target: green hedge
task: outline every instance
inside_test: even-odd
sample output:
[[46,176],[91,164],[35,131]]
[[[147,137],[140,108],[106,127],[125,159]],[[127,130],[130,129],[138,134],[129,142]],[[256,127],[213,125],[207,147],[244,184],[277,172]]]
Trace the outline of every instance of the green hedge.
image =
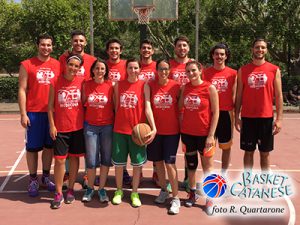
[[18,78],[16,77],[0,77],[0,101],[3,102],[17,102],[18,94]]

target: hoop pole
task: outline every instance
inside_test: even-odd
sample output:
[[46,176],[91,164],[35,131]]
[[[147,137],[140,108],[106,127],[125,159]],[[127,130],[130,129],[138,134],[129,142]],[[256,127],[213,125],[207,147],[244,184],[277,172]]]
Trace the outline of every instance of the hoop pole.
[[196,6],[195,19],[196,23],[195,38],[195,58],[197,62],[199,57],[199,55],[198,53],[199,49],[199,7],[200,9],[199,4],[199,0],[196,0]]
[[94,55],[94,35],[93,20],[93,0],[90,0],[90,54],[93,55]]
[[148,33],[147,24],[139,24],[140,38],[140,43],[141,45],[142,41],[148,38]]

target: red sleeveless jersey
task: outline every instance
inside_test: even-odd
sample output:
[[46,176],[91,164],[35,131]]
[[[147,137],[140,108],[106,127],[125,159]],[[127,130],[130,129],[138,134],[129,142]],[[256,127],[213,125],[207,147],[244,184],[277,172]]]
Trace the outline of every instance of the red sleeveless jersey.
[[216,88],[218,92],[219,100],[219,106],[220,110],[224,111],[228,111],[233,110],[234,105],[233,98],[233,86],[237,75],[237,71],[226,66],[223,70],[217,70],[213,67],[206,68],[203,72],[202,79],[207,81],[213,84]]
[[55,91],[54,110],[55,110],[54,115],[55,125],[58,132],[70,132],[82,129],[84,120],[84,112],[82,103],[81,99],[81,95],[82,85],[84,78],[79,76],[75,76],[73,80],[71,81],[66,80],[62,74],[53,86]]
[[50,83],[56,80],[59,75],[60,69],[60,65],[58,61],[52,58],[45,62],[41,61],[36,57],[34,57],[21,62],[21,64],[25,69],[27,73],[28,77],[27,83],[26,104],[26,112],[48,112],[48,100]]
[[[84,77],[85,80],[90,80],[91,78],[90,73],[90,69],[92,65],[95,61],[96,59],[94,56],[84,53],[82,57],[83,57],[83,64],[79,70],[76,75],[82,77]],[[59,57],[59,59],[61,66],[61,74],[64,75],[66,71],[66,60],[68,56],[68,54],[65,54],[65,53]]]
[[210,83],[205,80],[201,85],[194,86],[190,83],[186,84],[183,95],[183,101],[184,108],[182,124],[181,128],[181,132],[186,134],[198,136],[207,136],[210,128],[211,118],[211,109],[209,89]]
[[150,82],[149,85],[151,93],[151,104],[155,122],[157,130],[157,134],[164,135],[173,135],[179,133],[179,123],[178,100],[180,87],[180,83],[170,79],[169,80],[166,86],[162,86],[156,81]]
[[128,82],[128,80],[118,82],[118,96],[119,103],[116,111],[114,127],[114,131],[119,133],[131,135],[134,126],[139,123],[144,123],[146,120],[145,112],[144,93],[144,82],[139,80],[137,82],[133,83]]
[[274,81],[276,77],[276,73],[279,68],[275,65],[274,65],[266,61],[263,65],[257,66],[251,63],[241,67],[241,71],[243,86],[241,117],[260,118],[267,118],[273,116],[273,109],[274,87]]
[[186,67],[186,63],[179,63],[174,59],[172,59],[169,61],[170,65],[170,73],[169,78],[174,80],[181,84],[181,85],[185,85],[185,84],[189,83],[189,80],[186,74],[185,67]]
[[111,81],[105,81],[101,84],[96,83],[93,79],[84,83],[84,91],[86,98],[86,102],[85,104],[86,108],[85,115],[85,119],[89,124],[97,126],[108,125],[113,124],[114,119],[113,104],[113,89]]
[[142,64],[141,62],[141,69],[139,77],[139,80],[145,81],[146,82],[155,80],[156,76],[156,63],[157,62],[153,61],[149,64]]
[[106,62],[108,66],[109,70],[109,79],[114,82],[121,81],[126,79],[126,60],[122,60],[122,58],[119,63],[114,64],[112,63],[108,60]]

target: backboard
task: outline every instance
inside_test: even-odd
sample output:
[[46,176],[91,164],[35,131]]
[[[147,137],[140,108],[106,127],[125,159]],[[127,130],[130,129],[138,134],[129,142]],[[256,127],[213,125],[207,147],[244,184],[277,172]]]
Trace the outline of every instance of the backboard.
[[150,21],[159,21],[178,20],[178,0],[109,0],[109,20],[116,21],[132,21],[137,20],[137,16],[133,9],[135,7],[152,6],[155,8],[150,17]]

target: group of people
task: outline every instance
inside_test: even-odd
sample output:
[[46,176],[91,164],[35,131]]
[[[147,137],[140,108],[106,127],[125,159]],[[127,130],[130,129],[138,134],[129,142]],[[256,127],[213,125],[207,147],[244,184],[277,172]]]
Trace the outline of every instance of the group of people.
[[[37,173],[38,152],[42,151],[42,163],[43,172],[41,184],[47,187],[49,191],[55,191],[54,199],[51,203],[51,209],[60,208],[63,202],[70,204],[75,200],[74,187],[79,167],[79,157],[85,156],[86,169],[88,184],[81,201],[90,202],[95,192],[94,187],[96,168],[100,167],[100,184],[97,192],[101,203],[109,201],[105,188],[110,166],[115,166],[116,190],[111,202],[116,205],[121,204],[123,197],[123,181],[128,155],[133,168],[131,202],[133,207],[140,207],[142,203],[139,197],[138,191],[143,165],[148,160],[153,162],[161,190],[154,201],[159,204],[164,204],[170,195],[167,185],[166,172],[172,189],[172,199],[168,214],[178,214],[182,203],[178,196],[178,175],[176,165],[176,155],[180,141],[185,156],[186,178],[189,188],[189,196],[183,204],[188,207],[192,207],[199,197],[196,191],[196,174],[199,153],[204,175],[209,174],[213,169],[213,159],[217,140],[222,151],[222,173],[225,177],[229,166],[232,141],[233,125],[241,132],[240,147],[245,151],[244,164],[246,169],[252,169],[254,152],[257,144],[260,152],[262,170],[269,171],[269,154],[273,149],[273,136],[280,131],[282,119],[282,104],[281,77],[279,68],[265,60],[267,52],[267,43],[263,38],[255,39],[252,45],[252,62],[240,68],[238,72],[225,65],[230,58],[230,51],[227,45],[223,43],[216,44],[210,51],[210,56],[213,63],[211,67],[205,68],[198,62],[189,57],[190,44],[187,37],[180,36],[174,40],[174,59],[161,59],[156,62],[152,59],[154,52],[153,43],[147,39],[140,44],[140,59],[121,60],[123,45],[118,39],[110,39],[106,45],[108,60],[98,59],[83,52],[87,42],[83,32],[75,30],[71,33],[72,50],[62,54],[58,61],[50,57],[53,47],[53,38],[48,35],[40,35],[37,41],[38,55],[21,62],[19,74],[19,102],[22,126],[26,129],[26,157],[30,177],[28,191],[30,196],[38,196],[39,184]],[[135,125],[147,122],[151,128],[151,132],[146,135],[146,146],[138,146],[131,138],[132,129]],[[62,189],[66,166],[69,176],[68,189],[64,197]],[[51,164],[53,155],[55,160],[54,171],[55,185],[49,178]],[[213,205],[212,199],[206,198],[206,210],[209,215]],[[274,121],[272,103],[275,95],[276,102],[276,117]]]

